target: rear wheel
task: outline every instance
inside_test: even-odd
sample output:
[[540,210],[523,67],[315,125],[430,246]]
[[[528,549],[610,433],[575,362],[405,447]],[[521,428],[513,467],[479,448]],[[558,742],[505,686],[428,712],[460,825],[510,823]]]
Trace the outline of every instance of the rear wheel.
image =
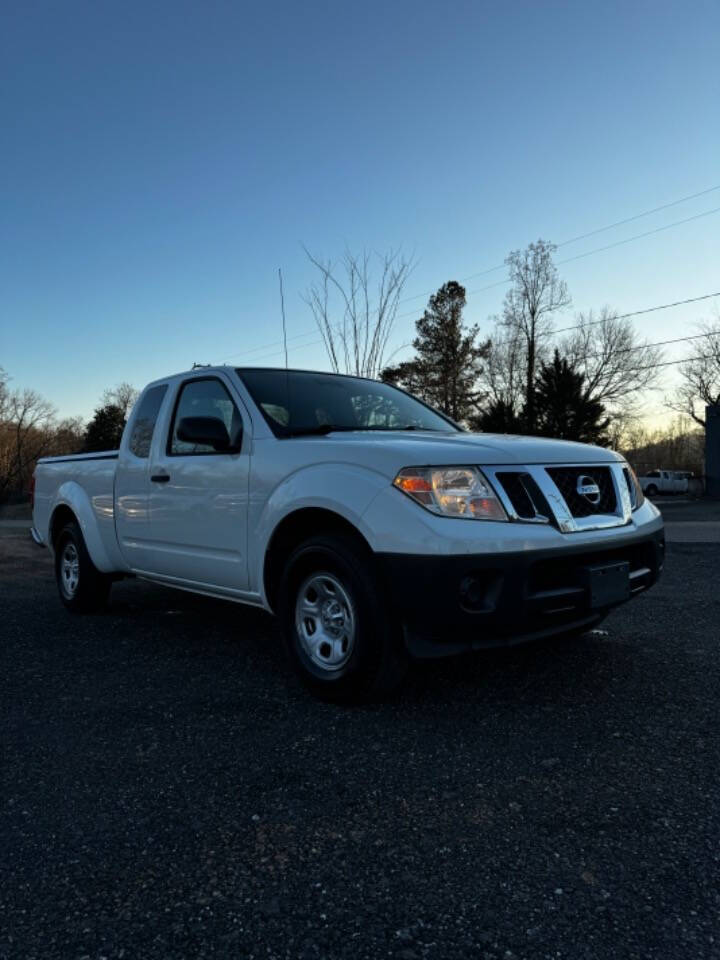
[[56,580],[61,601],[72,612],[81,613],[95,611],[101,608],[106,604],[112,581],[111,577],[100,572],[93,563],[88,552],[79,525],[74,521],[70,521],[60,532],[55,543],[55,566]]
[[645,494],[649,497],[653,497],[657,495],[658,489],[656,485],[650,484],[646,489]]
[[352,702],[381,696],[397,686],[405,674],[408,658],[402,642],[402,634],[386,603],[369,554],[350,537],[330,534],[312,537],[297,547],[287,560],[280,584],[278,610],[287,649],[295,671],[312,693],[323,699],[339,702]]

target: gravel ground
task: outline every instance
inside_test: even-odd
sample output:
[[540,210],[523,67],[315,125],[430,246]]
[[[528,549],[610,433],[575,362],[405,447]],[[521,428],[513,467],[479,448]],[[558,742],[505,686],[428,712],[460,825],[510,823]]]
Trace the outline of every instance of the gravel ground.
[[610,617],[606,634],[416,666],[405,688],[390,702],[348,711],[312,701],[289,675],[271,618],[239,607],[133,582],[116,585],[109,613],[80,619],[66,615],[55,595],[47,556],[10,528],[0,538],[0,764],[0,958],[402,958],[720,958],[720,827],[717,711],[720,544],[670,545],[666,577],[656,589]]
[[701,500],[691,500],[680,498],[668,498],[653,501],[661,512],[666,522],[715,522],[720,521],[720,501],[707,499]]

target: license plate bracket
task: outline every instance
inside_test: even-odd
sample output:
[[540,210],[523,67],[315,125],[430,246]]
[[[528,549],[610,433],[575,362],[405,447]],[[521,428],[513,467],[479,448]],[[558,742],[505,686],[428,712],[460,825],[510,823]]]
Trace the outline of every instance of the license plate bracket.
[[610,606],[628,600],[630,596],[630,569],[628,561],[609,564],[600,564],[590,565],[582,568],[582,581],[588,592],[588,601],[591,609],[595,609]]

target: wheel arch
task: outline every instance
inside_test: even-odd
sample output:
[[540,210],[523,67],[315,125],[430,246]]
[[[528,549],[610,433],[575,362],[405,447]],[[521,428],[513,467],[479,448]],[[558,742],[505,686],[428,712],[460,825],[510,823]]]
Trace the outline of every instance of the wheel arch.
[[52,513],[49,526],[49,543],[54,552],[57,539],[61,531],[68,523],[72,522],[79,523],[78,518],[75,513],[69,505],[65,503],[61,503],[56,506]]
[[121,572],[125,569],[117,556],[118,548],[115,534],[113,510],[104,502],[112,497],[96,495],[91,498],[87,491],[76,481],[67,481],[60,486],[50,513],[48,528],[48,544],[54,552],[57,535],[66,523],[73,521],[79,526],[92,562],[99,571],[105,573]]
[[341,534],[354,540],[360,549],[369,555],[373,554],[372,548],[365,537],[355,525],[340,514],[328,508],[314,507],[305,507],[296,510],[284,517],[274,530],[265,553],[263,572],[263,584],[266,600],[271,609],[275,609],[277,591],[285,561],[292,550],[306,538],[321,533],[330,533]]

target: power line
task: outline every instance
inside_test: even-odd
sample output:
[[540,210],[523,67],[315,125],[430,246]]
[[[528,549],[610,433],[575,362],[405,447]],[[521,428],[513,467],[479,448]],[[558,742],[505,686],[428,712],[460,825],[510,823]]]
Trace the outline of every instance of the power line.
[[[658,311],[709,299],[720,295],[720,291],[708,294],[642,309],[615,316],[614,319],[626,319],[637,316]],[[583,324],[578,324],[553,331],[556,334],[574,330],[584,326],[595,325],[604,321],[600,319]]]
[[[672,201],[630,217],[619,220],[607,225],[555,244],[557,249],[635,221],[696,198],[703,196],[720,189],[719,184],[698,192]],[[469,280],[484,276],[505,268],[508,264],[504,263],[474,273],[460,279],[464,283]],[[402,303],[428,296],[436,291],[429,291],[425,293],[410,296],[398,302]],[[566,260],[561,262],[570,262]]]
[[[612,316],[616,320],[628,319],[630,318],[680,306],[703,301],[720,296],[720,291],[655,306]],[[585,327],[597,325],[605,321],[602,317],[598,319],[553,330],[553,334],[561,334]],[[246,351],[241,354],[236,354],[233,356],[245,356],[262,351],[277,344],[282,346],[282,340]],[[322,344],[322,338],[301,345],[294,349],[299,349]],[[269,353],[264,353],[258,360],[267,359],[282,354],[283,351],[276,351]],[[496,342],[496,346],[501,346],[512,342],[512,338]],[[288,339],[297,339],[301,336],[311,335],[308,333]]]
[[[693,335],[661,341],[639,344],[635,346],[614,351],[615,355],[620,354],[625,354],[655,347],[660,347],[712,337],[718,336],[718,331],[712,331]],[[625,371],[628,374],[658,367],[663,367],[700,359],[710,359],[719,357],[717,353],[699,357],[689,358],[683,358],[671,361],[664,361],[635,368]],[[586,354],[576,359],[580,362],[584,362],[594,359],[602,359],[605,354]],[[621,315],[612,319],[621,319],[625,317],[649,312],[659,308],[651,308],[631,314]],[[322,340],[318,340],[311,344],[305,344],[304,347],[322,343]],[[279,355],[279,351],[267,356],[274,356]],[[592,323],[604,322],[600,320]]]
[[[719,337],[720,335],[717,331],[710,331],[704,333],[667,340],[648,343],[642,343],[635,346],[612,351],[613,355],[625,354],[655,347],[660,347],[683,342],[688,342],[710,337]],[[602,359],[607,354],[586,354],[577,360],[584,362],[591,359]],[[658,363],[649,366],[659,366],[664,365],[664,363]],[[672,362],[685,362],[685,358]]]
[[[316,340],[307,342],[308,343],[301,344],[296,347],[292,348],[290,352],[295,351],[313,346],[320,345],[325,342],[321,339]],[[254,362],[259,362],[282,354],[283,351],[274,351],[274,352],[262,355],[255,358]]]
[[609,225],[572,238],[556,245],[559,248],[606,231],[629,223],[696,198],[703,196],[720,189],[720,184],[685,197],[669,202],[645,212],[615,222]]
[[[720,212],[720,206],[653,229],[577,255],[558,261],[557,266],[573,262],[614,248]],[[720,184],[699,192],[670,202],[636,215],[588,232],[555,245],[559,248],[641,218],[720,189]],[[249,350],[228,355],[228,359],[260,352],[283,341],[274,341]],[[512,282],[508,277],[483,287],[467,291],[469,295],[480,293],[500,286],[504,286]],[[462,278],[462,282],[506,268],[504,263],[483,271]],[[400,299],[397,304],[408,302],[432,295],[436,291],[429,291]],[[316,330],[309,330],[286,339],[293,341],[312,335]],[[396,315],[395,320],[399,320],[416,315],[416,310]],[[339,331],[340,327],[335,325],[334,330]]]
[[[608,250],[661,232],[716,213],[720,212],[720,206],[701,213],[645,232],[574,256],[560,261],[555,266],[559,266],[603,252]],[[500,286],[508,285],[512,281],[508,278],[481,288],[477,288],[466,293],[475,294]],[[414,314],[409,313],[396,317],[397,320]]]
[[[284,340],[277,340],[247,350],[232,354],[227,356],[227,359],[232,359],[233,357],[246,356],[267,350],[268,348],[279,345],[284,346]],[[317,329],[298,334],[287,338],[288,343],[310,336],[317,333]],[[324,341],[313,341],[313,343],[318,342]],[[305,346],[310,344],[302,344]]]
[[[612,314],[612,320],[622,320],[704,300],[720,296],[720,291],[708,294],[642,309],[622,314]],[[608,317],[601,317],[596,320],[588,321],[552,331],[552,336],[605,323]],[[703,334],[696,336],[684,337],[662,342],[645,344],[630,348],[630,351],[647,347],[667,345],[677,342],[696,339],[709,334]],[[516,342],[516,338],[510,338],[503,340],[495,341],[494,346],[502,346]],[[596,359],[601,355],[588,355],[581,359]],[[629,352],[625,350],[617,352]]]
[[[624,354],[654,347],[661,347],[671,345],[678,343],[689,342],[710,337],[715,337],[719,336],[718,331],[711,331],[700,334],[687,336],[660,341],[639,344],[635,346],[614,351],[615,355],[620,354]],[[700,358],[683,358],[679,360],[654,364],[639,369],[646,369],[656,366],[663,366],[672,364],[685,362],[690,359],[702,359]],[[649,312],[663,307],[634,312],[636,313],[614,316],[612,320],[622,319],[626,317]],[[587,354],[579,358],[582,362],[592,359],[601,359],[605,354]],[[320,339],[310,344],[303,344],[302,348],[314,345],[320,344],[324,341]],[[282,355],[282,351],[278,351],[267,355],[268,357],[273,356]],[[605,320],[598,320],[584,326],[587,326],[603,322]],[[717,356],[715,353],[703,358],[708,358]],[[566,330],[577,329],[577,327],[565,328]],[[694,301],[680,301],[681,303]],[[555,333],[564,332],[562,331],[554,331]]]
[[670,361],[666,361],[639,367],[626,371],[628,374],[638,372],[649,369],[653,369],[661,367],[665,367],[683,363],[706,359],[715,359],[718,355],[714,353],[706,355],[701,355],[693,357],[687,357]]
[[[720,212],[720,207],[712,209],[672,223],[654,229],[583,253],[560,261],[555,266],[559,266],[603,252],[618,246],[626,244],[707,216]],[[468,295],[480,293],[501,286],[505,286],[511,282],[510,277],[482,287],[467,291]],[[397,320],[417,315],[415,310],[396,316]]]
[[691,222],[720,212],[720,206],[697,214],[631,237],[623,239],[599,248],[559,261],[557,265],[566,264],[591,255],[611,249],[618,246],[662,232],[671,228]]
[[[622,320],[659,311],[706,300],[720,295],[720,291],[716,292],[641,309],[613,316],[613,320]],[[606,318],[599,319],[557,329],[552,332],[555,335],[604,323]],[[699,337],[684,337],[674,341],[666,341],[661,344],[649,344],[649,346],[662,345],[698,338]],[[303,344],[296,349],[305,348],[323,343],[322,338],[309,343]],[[257,359],[265,359],[282,354],[282,350],[264,355]],[[501,346],[513,342],[512,338],[506,340],[496,341],[496,346]],[[258,351],[247,351],[249,353]]]

